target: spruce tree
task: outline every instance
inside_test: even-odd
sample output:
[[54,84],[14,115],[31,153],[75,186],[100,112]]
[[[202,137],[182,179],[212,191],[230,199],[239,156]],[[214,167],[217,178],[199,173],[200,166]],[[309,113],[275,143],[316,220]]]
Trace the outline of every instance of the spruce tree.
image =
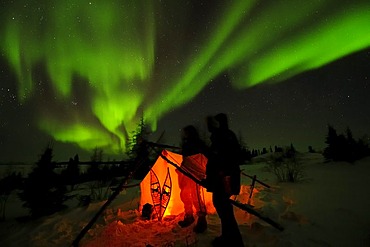
[[338,141],[338,137],[337,132],[332,125],[328,125],[328,135],[327,133],[325,144],[326,142],[327,146],[324,150],[324,152],[323,154],[326,160],[328,161],[336,158],[336,152]]
[[65,182],[67,184],[71,186],[71,190],[73,190],[75,185],[79,182],[80,173],[79,164],[79,157],[77,154],[73,157],[75,158],[70,158],[66,169],[62,172],[63,179]]
[[130,166],[130,170],[135,172],[135,178],[140,179],[144,177],[149,171],[151,166],[153,162],[150,156],[150,147],[147,142],[148,137],[150,133],[148,129],[147,125],[143,117],[142,117],[135,131],[132,132],[132,135],[128,142],[126,147],[128,156],[131,164]]
[[53,150],[50,144],[49,144],[40,158],[35,167],[25,180],[23,186],[23,190],[19,194],[20,199],[24,202],[23,206],[29,209],[31,216],[36,218],[54,213],[64,208],[65,207],[64,202],[67,198],[65,195],[66,189],[61,180],[61,176],[54,172],[55,162],[52,161],[53,157]]

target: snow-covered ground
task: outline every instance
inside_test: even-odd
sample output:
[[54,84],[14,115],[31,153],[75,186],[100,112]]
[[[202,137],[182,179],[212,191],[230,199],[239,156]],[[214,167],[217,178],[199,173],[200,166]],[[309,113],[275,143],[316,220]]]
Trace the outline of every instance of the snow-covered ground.
[[[278,230],[264,221],[237,208],[233,208],[246,246],[331,246],[335,247],[344,246],[359,247],[370,246],[370,198],[369,194],[370,184],[370,157],[354,163],[337,162],[324,163],[322,155],[306,153],[302,159],[306,179],[298,183],[278,183],[274,174],[268,172],[266,160],[262,157],[255,158],[254,163],[242,166],[243,172],[251,176],[256,175],[258,179],[272,187],[268,189],[257,182],[251,203],[262,215],[270,218],[284,227],[283,231]],[[84,247],[97,246],[159,246],[210,246],[211,240],[220,234],[220,222],[217,214],[207,215],[208,228],[203,234],[196,234],[192,231],[192,227],[180,228],[177,223],[184,215],[166,217],[160,222],[156,220],[144,220],[138,210],[140,198],[140,187],[133,187],[123,191],[108,207],[81,241],[79,245]],[[68,202],[69,209],[31,222],[20,222],[16,219],[27,214],[14,192],[10,197],[6,205],[6,222],[0,222],[0,246],[4,247],[17,246],[47,247],[54,246],[70,246],[83,227],[87,224],[96,213],[104,202],[93,203],[86,207],[78,206],[77,198]],[[251,178],[242,175],[242,192],[237,199],[244,202],[248,201]],[[87,194],[85,190],[81,187],[73,193]],[[133,185],[139,181],[132,181]]]

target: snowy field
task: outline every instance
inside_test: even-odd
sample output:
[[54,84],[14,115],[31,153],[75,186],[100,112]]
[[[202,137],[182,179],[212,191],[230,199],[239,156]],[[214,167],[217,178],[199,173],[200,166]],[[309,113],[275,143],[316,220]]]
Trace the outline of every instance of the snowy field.
[[[308,246],[331,246],[335,247],[346,246],[357,247],[370,246],[370,198],[369,194],[370,184],[370,157],[354,163],[337,162],[324,163],[322,155],[318,154],[304,154],[302,160],[306,177],[300,183],[278,183],[274,174],[268,172],[266,160],[262,157],[255,158],[253,164],[242,166],[243,172],[251,176],[256,175],[257,178],[272,187],[268,189],[257,182],[250,204],[263,215],[272,219],[284,227],[282,232],[264,221],[237,208],[233,208],[246,246]],[[177,222],[182,219],[183,215],[171,216],[165,218],[160,222],[156,220],[143,220],[139,211],[140,187],[133,187],[123,191],[109,206],[84,237],[80,243],[81,247],[100,246],[159,246],[210,246],[211,240],[220,234],[220,222],[217,214],[207,215],[208,229],[202,234],[193,233],[192,226],[183,229],[178,226]],[[0,222],[0,246],[4,247],[19,246],[42,247],[58,246],[70,246],[83,227],[87,224],[105,202],[93,203],[85,207],[78,206],[78,199],[68,201],[69,208],[62,212],[30,222],[19,222],[18,218],[27,215],[27,210],[21,207],[21,203],[14,192],[6,203],[6,222]],[[248,176],[242,176],[242,193],[236,198],[240,201],[248,202],[251,180]],[[81,185],[74,193],[86,194],[86,188]],[[133,185],[139,181],[131,181]]]

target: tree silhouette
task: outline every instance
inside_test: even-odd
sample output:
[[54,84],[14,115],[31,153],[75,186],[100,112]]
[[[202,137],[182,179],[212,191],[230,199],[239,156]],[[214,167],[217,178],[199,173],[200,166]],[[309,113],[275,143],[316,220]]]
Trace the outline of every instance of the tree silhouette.
[[101,171],[99,168],[99,164],[102,162],[103,158],[103,150],[98,148],[99,147],[95,147],[93,150],[93,153],[90,158],[90,165],[87,171],[87,175],[89,180],[93,180],[99,178],[99,175]]
[[136,170],[135,174],[135,178],[139,179],[144,177],[150,169],[150,168],[153,163],[152,157],[150,157],[150,148],[148,145],[147,140],[151,132],[149,131],[146,123],[143,117],[142,117],[135,131],[132,132],[132,135],[127,144],[127,154],[129,158],[130,168],[132,170]]
[[337,132],[332,125],[328,125],[328,135],[327,133],[325,144],[326,142],[327,146],[324,150],[324,156],[326,159],[327,160],[331,160],[331,159],[335,160],[336,152],[338,144],[338,137]]
[[75,185],[78,183],[80,174],[79,163],[79,157],[77,154],[73,157],[75,158],[70,158],[66,169],[62,171],[63,181],[65,181],[65,183],[71,186],[71,190],[73,190]]
[[66,190],[61,180],[61,176],[54,172],[55,162],[52,161],[53,157],[53,150],[50,144],[49,144],[40,158],[35,167],[25,180],[23,186],[23,190],[19,194],[20,199],[24,202],[23,206],[29,209],[31,216],[36,218],[45,215],[49,215],[62,209],[66,206],[62,205],[67,198],[65,195]]
[[343,134],[338,135],[336,131],[332,125],[328,125],[328,132],[325,143],[328,145],[324,150],[323,154],[327,162],[331,160],[336,161],[346,161],[351,163],[370,154],[369,147],[366,142],[362,139],[356,141],[353,136],[352,132],[349,127],[346,128],[345,135]]

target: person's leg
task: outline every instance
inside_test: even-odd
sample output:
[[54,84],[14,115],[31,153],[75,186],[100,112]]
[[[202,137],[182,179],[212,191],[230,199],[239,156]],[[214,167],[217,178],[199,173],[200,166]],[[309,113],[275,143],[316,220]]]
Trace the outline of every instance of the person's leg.
[[184,205],[184,209],[185,213],[184,220],[180,221],[179,222],[178,224],[182,227],[186,227],[190,225],[195,221],[193,213],[192,197],[191,192],[192,194],[191,187],[187,186],[188,182],[194,182],[185,176],[180,179],[179,180],[180,194],[180,198]]
[[198,218],[197,223],[194,228],[194,232],[199,233],[200,233],[204,232],[207,228],[207,224],[206,217],[207,213],[205,204],[203,198],[203,194],[201,190],[201,188],[198,184],[194,183],[194,185],[192,189],[192,194],[193,204],[196,210]]
[[180,190],[180,198],[184,205],[185,216],[186,215],[193,215],[193,210],[192,199],[191,190],[187,187],[185,187]]
[[215,238],[212,242],[212,246],[225,246],[226,244],[224,238],[223,226],[224,212],[223,206],[219,192],[215,191],[212,195],[212,201],[218,215],[220,219],[221,223],[221,235]]
[[231,242],[237,244],[234,246],[244,246],[242,238],[239,229],[234,213],[233,209],[233,205],[230,203],[229,198],[225,193],[219,192],[215,192],[217,193],[213,193],[213,202],[221,222],[221,236],[216,239],[213,244],[216,246],[224,246],[231,243]]
[[234,242],[234,246],[244,246],[242,238],[237,221],[236,220],[234,213],[233,206],[230,202],[228,197],[225,197],[223,203],[225,204],[224,207],[224,218],[222,227],[223,231],[223,234],[227,240]]
[[225,235],[224,234],[224,228],[223,228],[225,220],[225,209],[224,204],[222,201],[223,199],[220,193],[220,192],[215,191],[212,195],[212,201],[218,215],[220,219],[221,223],[221,236]]
[[194,182],[194,185],[192,189],[192,196],[193,204],[196,210],[196,212],[202,215],[207,215],[206,206],[203,199],[204,199],[203,188]]

